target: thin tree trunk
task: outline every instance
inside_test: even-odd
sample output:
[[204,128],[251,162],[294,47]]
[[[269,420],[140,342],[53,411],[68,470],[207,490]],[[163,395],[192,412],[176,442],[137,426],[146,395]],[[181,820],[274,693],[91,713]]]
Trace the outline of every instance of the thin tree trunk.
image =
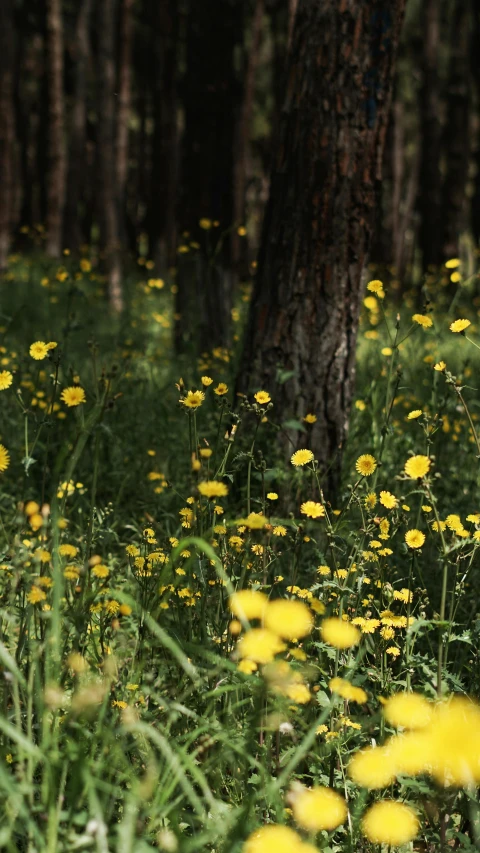
[[[477,108],[480,101],[480,64],[478,60],[478,45],[480,42],[480,10],[477,0],[472,0],[471,10],[472,10],[473,23],[471,49],[469,53],[475,88],[475,93]],[[474,153],[474,159],[476,170],[473,195],[471,205],[471,222],[472,232],[477,246],[480,245],[480,128],[477,123],[477,130],[476,149]]]
[[49,257],[60,258],[62,246],[63,218],[65,202],[66,167],[65,128],[65,112],[63,83],[64,61],[63,53],[64,47],[62,9],[61,0],[47,0],[46,6],[48,74],[48,163],[47,216],[47,240],[46,249]]
[[118,86],[118,105],[116,119],[116,170],[117,192],[120,210],[124,209],[126,198],[126,188],[128,172],[129,146],[129,124],[131,109],[131,73],[133,30],[133,17],[132,12],[133,0],[121,0],[120,23],[120,40]]
[[249,145],[251,124],[255,90],[255,82],[264,13],[264,0],[256,0],[251,27],[251,41],[245,77],[243,100],[241,116],[237,133],[237,141],[234,170],[234,208],[233,217],[235,226],[232,232],[232,262],[235,271],[241,272],[240,268],[242,251],[242,246],[246,247],[245,240],[238,234],[237,227],[245,223],[245,196]]
[[289,0],[288,34],[287,49],[289,52],[291,47],[294,27],[296,13],[298,4],[298,0]]
[[117,199],[115,185],[115,83],[116,79],[115,58],[115,20],[116,4],[115,0],[98,0],[99,5],[98,32],[98,108],[97,133],[99,184],[98,194],[102,244],[106,265],[108,297],[113,311],[120,312],[123,308],[122,270],[121,272]]
[[471,96],[470,55],[470,27],[471,19],[469,5],[465,2],[455,2],[451,29],[449,71],[447,89],[447,120],[445,128],[444,145],[446,156],[446,171],[443,189],[442,208],[443,242],[443,258],[447,259],[456,256],[459,250],[459,237],[466,227],[466,188],[470,158],[470,118]]
[[87,120],[87,91],[88,67],[90,52],[89,27],[92,5],[92,0],[82,0],[77,19],[75,30],[74,56],[75,64],[75,77],[73,102],[70,125],[70,152],[67,185],[68,189],[65,212],[65,238],[67,246],[74,252],[78,252],[80,246],[83,241],[81,222],[80,207],[85,179],[86,162]]
[[[403,0],[373,0],[360,6],[353,0],[325,0],[321,3],[299,0],[288,66],[287,90],[276,147],[270,195],[265,217],[260,256],[238,384],[252,391],[264,389],[271,393],[278,421],[314,413],[317,419],[310,432],[309,443],[323,469],[332,468],[329,478],[333,488],[338,476],[338,455],[345,437],[354,384],[355,347],[362,290],[362,278],[373,228],[377,184],[381,179],[381,166],[398,38],[405,4]],[[294,447],[305,440],[303,432],[287,431]]]
[[3,0],[0,4],[0,188],[0,272],[6,268],[11,236],[14,181],[14,153],[15,131],[14,96],[14,17],[13,0]]
[[419,209],[421,218],[419,238],[424,270],[441,263],[441,244],[442,240],[441,221],[441,180],[440,163],[441,141],[439,79],[438,75],[440,34],[440,19],[439,0],[424,0],[423,7],[423,78],[420,101],[421,115],[421,147],[422,155],[420,169],[419,196]]
[[149,199],[148,222],[150,253],[160,273],[164,274],[168,267],[173,265],[175,257],[176,225],[176,208],[178,177],[178,110],[177,95],[178,5],[175,0],[154,0],[154,41],[153,46],[154,68],[153,103],[154,127],[151,190]]

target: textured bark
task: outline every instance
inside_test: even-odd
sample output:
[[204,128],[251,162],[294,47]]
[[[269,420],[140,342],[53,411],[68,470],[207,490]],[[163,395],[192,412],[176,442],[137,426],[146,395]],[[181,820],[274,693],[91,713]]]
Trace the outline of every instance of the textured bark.
[[[376,183],[381,180],[381,165],[397,45],[405,0],[374,0],[360,5],[352,0],[325,0],[321,3],[299,0],[289,61],[286,97],[278,137],[256,279],[238,384],[253,391],[263,388],[271,393],[278,419],[315,412],[317,419],[310,433],[311,446],[323,469],[333,465],[329,480],[335,483],[339,452],[345,437],[353,390],[355,350],[362,286],[362,277],[373,227]],[[305,439],[296,430],[289,436],[295,446]]]
[[442,241],[441,218],[442,212],[441,201],[442,185],[440,168],[441,140],[439,80],[438,75],[440,35],[440,0],[424,0],[423,9],[423,79],[420,99],[421,121],[421,156],[419,190],[419,210],[421,219],[419,237],[424,270],[440,264],[442,259],[441,245]]
[[177,321],[175,338],[178,351],[193,342],[202,350],[229,343],[231,296],[231,274],[230,241],[227,232],[233,221],[233,163],[235,128],[238,117],[241,89],[235,76],[234,51],[242,32],[242,0],[203,0],[191,4],[188,17],[187,36],[187,83],[184,96],[185,126],[182,166],[182,202],[183,226],[194,240],[206,245],[205,233],[199,226],[200,219],[207,218],[220,224],[214,232],[209,232],[208,239],[224,234],[222,251],[218,252],[214,265],[197,258],[193,265],[189,259],[180,265],[176,305]]
[[62,242],[63,220],[65,202],[66,174],[65,113],[63,80],[64,62],[63,52],[64,48],[62,8],[61,0],[46,0],[47,26],[48,122],[48,176],[47,199],[47,253],[50,257],[57,258],[61,256]]
[[129,124],[131,109],[131,69],[133,26],[133,17],[132,12],[133,0],[121,0],[120,21],[120,39],[118,85],[118,104],[116,118],[116,172],[117,192],[120,208],[124,208],[126,196],[126,187],[128,171],[129,143]]
[[446,169],[442,198],[443,254],[444,260],[456,256],[459,250],[459,237],[466,227],[466,213],[467,207],[466,188],[470,158],[470,117],[471,95],[470,52],[470,28],[471,18],[469,6],[466,2],[455,2],[451,30],[449,68],[447,91],[447,120],[445,128],[444,142]]
[[148,224],[150,253],[162,275],[175,261],[176,223],[176,207],[178,180],[178,94],[177,90],[178,6],[176,0],[154,0],[154,16],[153,53],[154,62],[153,107],[154,124],[151,190],[149,195]]
[[115,60],[115,20],[116,4],[115,0],[98,0],[98,114],[97,121],[98,193],[100,226],[102,245],[106,266],[108,295],[111,308],[118,313],[123,308],[122,273],[121,269],[117,202],[115,182],[115,86],[116,75]]
[[251,27],[251,40],[245,77],[242,110],[238,128],[234,172],[234,203],[233,218],[235,226],[232,232],[232,261],[234,269],[241,274],[245,271],[246,252],[241,249],[246,247],[246,241],[237,233],[237,227],[245,223],[245,200],[250,132],[255,90],[255,82],[265,5],[263,0],[256,0],[254,10]]
[[0,272],[6,268],[11,236],[14,181],[14,153],[15,131],[14,98],[14,17],[13,0],[3,0],[0,4],[0,188]]
[[82,233],[80,204],[83,196],[86,174],[87,108],[87,93],[88,67],[90,52],[89,27],[92,8],[92,0],[82,0],[78,13],[75,29],[75,39],[73,47],[75,67],[73,101],[70,123],[69,146],[69,163],[67,183],[67,195],[65,211],[65,240],[67,245],[72,251],[77,252],[84,238]]

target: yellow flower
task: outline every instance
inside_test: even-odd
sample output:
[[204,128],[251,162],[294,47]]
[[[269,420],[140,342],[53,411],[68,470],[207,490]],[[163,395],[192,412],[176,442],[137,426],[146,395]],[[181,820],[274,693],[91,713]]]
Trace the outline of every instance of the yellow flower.
[[262,391],[258,391],[254,396],[255,400],[260,404],[263,405],[267,404],[271,402],[271,398],[268,392]]
[[425,315],[419,314],[414,314],[412,317],[412,321],[413,321],[420,325],[424,328],[430,328],[433,324],[431,318]]
[[241,519],[239,523],[251,529],[263,529],[268,521],[263,514],[259,513],[251,512],[246,519]]
[[195,409],[202,405],[205,398],[204,392],[200,391],[188,391],[185,397],[180,398],[179,402],[187,408]]
[[209,230],[211,229],[213,224],[212,220],[211,220],[207,218],[201,218],[199,221],[199,226],[204,230]]
[[303,419],[306,423],[310,424],[314,424],[317,420],[317,416],[316,415],[312,413],[307,413]]
[[37,586],[32,586],[30,591],[26,597],[30,604],[36,604],[46,599],[46,593],[42,589]]
[[228,386],[224,383],[219,383],[215,389],[214,388],[214,393],[219,396],[221,396],[225,395],[228,391]]
[[266,499],[273,501],[278,500],[278,494],[275,492],[269,492],[266,497],[268,498]]
[[374,473],[377,466],[377,462],[373,456],[369,454],[362,454],[357,460],[355,465],[357,472],[363,476],[369,476]]
[[425,536],[422,532],[417,529],[411,529],[406,532],[405,537],[405,541],[408,546],[412,549],[416,549],[422,547],[425,541]]
[[245,658],[261,664],[265,664],[270,662],[274,659],[275,655],[284,650],[285,646],[276,633],[264,628],[254,628],[247,632],[239,641],[237,647],[238,653],[240,658]]
[[463,331],[471,325],[470,321],[466,319],[458,319],[452,323],[449,327],[451,331],[455,333],[459,333]]
[[93,568],[92,572],[93,576],[94,576],[100,579],[103,579],[109,576],[109,571],[108,567],[100,563]]
[[383,708],[383,712],[388,722],[397,727],[401,727],[411,729],[422,729],[430,723],[432,715],[432,707],[428,701],[421,695],[414,693],[398,693],[389,698],[386,702]]
[[364,401],[360,399],[355,401],[355,408],[360,411],[364,411],[366,409],[366,405]]
[[368,697],[365,691],[361,688],[351,684],[348,680],[339,677],[335,677],[329,681],[329,688],[332,692],[341,696],[342,698],[362,704],[366,702]]
[[4,472],[9,466],[10,462],[10,456],[8,451],[3,444],[0,444],[0,472]]
[[437,781],[444,785],[453,785],[472,787],[480,782],[480,708],[477,704],[462,696],[454,696],[447,702],[438,706],[435,710],[430,728],[426,730],[427,738],[430,749],[431,772]]
[[397,503],[397,499],[393,494],[388,491],[380,491],[380,502],[384,507],[388,509],[392,509],[396,507]]
[[0,372],[0,391],[6,389],[11,386],[13,380],[13,376],[11,372],[6,370]]
[[459,266],[460,266],[461,262],[459,258],[454,258],[447,260],[445,263],[445,267],[448,269],[455,269]]
[[75,407],[86,402],[86,397],[84,389],[79,386],[72,386],[63,390],[61,396],[62,401],[69,407]]
[[385,296],[385,292],[383,287],[383,283],[379,280],[371,280],[367,285],[367,290],[371,292],[376,294],[379,299],[383,299]]
[[331,831],[343,823],[347,816],[347,808],[344,798],[338,793],[330,788],[317,786],[310,789],[305,788],[295,792],[292,796],[293,815],[297,824],[309,832],[318,832],[322,830]]
[[307,449],[300,449],[293,454],[291,458],[291,463],[295,466],[302,466],[314,460],[314,455],[312,451]]
[[245,620],[260,619],[263,617],[267,603],[267,596],[262,592],[250,589],[245,589],[233,594],[229,600],[229,607],[231,612],[236,616]]
[[388,647],[386,650],[386,654],[390,655],[394,657],[398,657],[400,654],[400,650],[396,647]]
[[412,840],[417,835],[419,828],[419,822],[413,809],[403,803],[393,801],[383,800],[370,807],[365,814],[362,821],[362,830],[365,835],[372,843],[379,844],[383,843],[395,846],[400,846]]
[[253,661],[244,659],[239,662],[237,667],[238,671],[242,672],[244,674],[251,674],[258,669],[258,665]]
[[32,358],[36,360],[43,360],[47,355],[49,350],[47,344],[42,341],[37,341],[30,346],[29,353]]
[[324,507],[320,503],[312,501],[306,501],[301,505],[300,509],[301,513],[311,518],[319,518],[324,517],[325,513]]
[[213,383],[213,379],[210,377],[205,375],[201,377],[201,382],[204,387],[208,387],[209,386]]
[[434,365],[434,370],[441,372],[445,370],[446,366],[446,364],[444,361],[440,361]]
[[220,481],[211,480],[198,483],[198,489],[201,495],[208,498],[213,498],[226,496],[228,493],[228,487]]
[[416,455],[409,458],[405,464],[404,469],[407,476],[413,479],[418,479],[424,477],[428,472],[430,468],[430,460],[427,456],[421,455]]
[[362,787],[370,789],[377,789],[386,787],[392,783],[395,779],[397,770],[396,765],[392,760],[386,747],[368,747],[355,754],[349,763],[348,768],[348,774],[356,784]]
[[321,627],[321,631],[322,639],[328,644],[337,648],[342,649],[348,648],[357,644],[360,640],[360,633],[354,625],[339,618],[332,617],[323,620]]
[[385,356],[391,356],[393,352],[392,348],[390,347],[383,347],[381,351],[381,354]]
[[292,829],[286,826],[269,824],[253,832],[247,839],[242,849],[242,853],[309,853],[311,846],[302,841],[301,837]]
[[413,410],[408,413],[407,418],[410,420],[419,418],[422,414],[422,410],[420,409],[415,409],[417,410]]
[[264,617],[264,621],[266,628],[284,639],[292,640],[301,638],[310,633],[313,627],[313,620],[312,615],[307,605],[300,601],[291,600],[278,599],[274,601],[268,601]]

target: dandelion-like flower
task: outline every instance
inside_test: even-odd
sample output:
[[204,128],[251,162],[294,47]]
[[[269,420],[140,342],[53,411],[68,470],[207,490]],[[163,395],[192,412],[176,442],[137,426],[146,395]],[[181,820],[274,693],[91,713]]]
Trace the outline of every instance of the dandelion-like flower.
[[79,386],[71,386],[63,390],[61,396],[62,401],[69,407],[75,407],[82,404],[86,402],[86,397],[85,392],[83,388]]
[[301,513],[309,517],[314,519],[323,517],[325,514],[324,508],[321,503],[312,501],[306,501],[301,505],[300,509]]
[[339,649],[345,649],[358,644],[361,636],[357,628],[349,622],[336,617],[332,617],[323,620],[321,627],[321,631],[322,639],[328,644]]
[[424,328],[430,328],[433,324],[432,320],[429,316],[416,313],[412,317],[412,321],[416,323]]
[[223,482],[214,480],[200,482],[198,485],[198,489],[201,495],[208,498],[213,498],[226,496],[228,493],[228,487]]
[[395,496],[391,492],[387,491],[380,491],[380,495],[379,499],[381,504],[388,509],[394,509],[397,505],[397,500]]
[[375,294],[379,299],[383,299],[385,297],[385,293],[384,289],[383,284],[380,280],[371,280],[367,285],[367,290]]
[[459,319],[451,323],[450,328],[451,332],[458,333],[462,332],[466,329],[471,325],[470,321],[466,319]]
[[204,392],[200,391],[188,391],[185,397],[181,398],[179,402],[183,404],[186,408],[195,409],[202,405],[205,398]]
[[383,800],[370,807],[365,814],[362,821],[362,830],[366,837],[373,843],[400,846],[409,842],[417,835],[419,828],[419,823],[415,813],[410,807],[403,803],[387,800]]
[[310,789],[305,788],[292,794],[292,803],[294,819],[299,826],[310,832],[318,832],[322,830],[332,831],[346,820],[347,814],[347,807],[343,797],[331,788],[316,786]]
[[13,376],[11,372],[6,370],[0,372],[0,391],[5,390],[10,387],[13,381]]
[[276,599],[278,600],[268,602],[266,608],[264,618],[265,627],[284,639],[298,639],[303,637],[310,633],[313,627],[313,617],[308,607],[301,601],[294,600]]
[[259,392],[255,393],[254,397],[257,403],[261,405],[265,405],[271,402],[271,398],[268,392],[264,391],[257,391]]
[[9,452],[3,444],[0,444],[0,472],[4,472],[9,466],[10,462],[10,456]]
[[369,476],[373,474],[377,467],[377,463],[375,459],[372,455],[368,454],[363,454],[357,459],[355,467],[357,472],[363,476]]
[[300,449],[293,454],[291,458],[291,463],[296,467],[305,465],[314,460],[314,455],[312,451],[307,449]]
[[425,541],[425,535],[420,530],[416,529],[411,529],[406,532],[405,537],[405,541],[408,547],[412,549],[417,549],[422,547]]
[[48,346],[45,342],[41,341],[37,341],[30,346],[29,353],[32,358],[36,360],[43,360],[47,355],[49,350]]
[[424,477],[430,469],[431,462],[427,456],[421,455],[416,455],[409,458],[405,464],[404,469],[407,476],[413,479],[418,479]]

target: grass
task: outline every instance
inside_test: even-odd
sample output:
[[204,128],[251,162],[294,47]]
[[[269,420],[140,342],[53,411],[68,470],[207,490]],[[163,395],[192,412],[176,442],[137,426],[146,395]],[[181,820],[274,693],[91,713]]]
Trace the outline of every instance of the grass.
[[[91,850],[136,853],[153,850],[264,853],[330,851],[417,850],[478,850],[479,834],[476,786],[480,778],[480,711],[474,700],[479,686],[478,551],[480,541],[476,303],[473,278],[452,295],[447,272],[430,287],[431,328],[412,322],[416,295],[405,294],[398,317],[393,285],[383,301],[369,292],[359,335],[357,392],[344,459],[342,490],[333,505],[325,499],[314,459],[296,466],[278,450],[275,400],[250,398],[232,409],[236,352],[219,351],[175,364],[171,356],[173,278],[159,286],[142,267],[127,280],[128,310],[120,322],[107,317],[94,259],[51,266],[40,256],[15,256],[5,278],[1,325],[2,443],[10,457],[0,456],[0,663],[2,670],[0,724],[0,849],[33,853]],[[411,479],[404,470],[412,454],[431,460],[425,475]],[[68,387],[84,388],[86,401],[70,408],[61,398]],[[32,342],[58,343],[39,361],[28,355]],[[449,323],[464,315],[474,322],[463,335],[450,332]],[[201,387],[206,397],[196,409],[179,402]],[[395,811],[371,810],[381,800],[393,800]],[[332,788],[342,797],[330,801],[323,788]],[[309,423],[299,424],[307,448]],[[236,315],[240,330],[246,302]]]

